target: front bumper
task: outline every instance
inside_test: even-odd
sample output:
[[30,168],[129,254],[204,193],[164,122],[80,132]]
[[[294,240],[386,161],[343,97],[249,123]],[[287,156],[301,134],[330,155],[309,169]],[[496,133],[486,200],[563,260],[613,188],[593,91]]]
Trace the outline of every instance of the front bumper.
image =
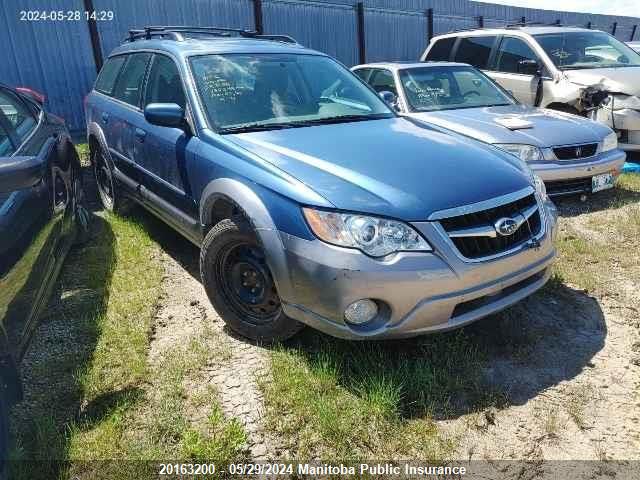
[[[550,274],[550,266],[556,254],[553,244],[557,218],[555,208],[549,201],[544,218],[546,231],[538,248],[524,247],[513,253],[493,260],[469,262],[461,258],[433,222],[414,223],[434,247],[434,252],[401,252],[381,261],[373,259],[355,250],[332,246],[317,240],[309,241],[280,232],[287,259],[287,279],[277,278],[278,283],[285,281],[291,285],[289,298],[282,298],[284,311],[289,316],[331,335],[348,339],[372,339],[408,337],[458,328],[509,306],[528,296],[544,285]],[[363,298],[375,299],[381,306],[379,315],[366,326],[350,325],[343,320],[343,312],[350,303]]]
[[[568,161],[548,160],[550,161],[531,162],[527,165],[547,184],[549,195],[571,194],[591,191],[591,177],[605,173],[620,174],[626,159],[626,153],[618,149],[600,153],[590,158]],[[556,191],[551,186],[562,187],[565,182],[568,188],[560,188]]]

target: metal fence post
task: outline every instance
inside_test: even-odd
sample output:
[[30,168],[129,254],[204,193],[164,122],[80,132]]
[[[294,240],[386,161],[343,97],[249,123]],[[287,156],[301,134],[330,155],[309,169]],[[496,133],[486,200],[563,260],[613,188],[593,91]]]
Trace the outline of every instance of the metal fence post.
[[101,70],[103,63],[103,59],[99,34],[95,17],[93,18],[92,13],[95,11],[92,0],[84,0],[84,10],[89,13],[87,20],[95,66],[97,74]]
[[427,22],[427,34],[428,42],[430,42],[434,35],[434,19],[433,8],[429,8],[426,12]]
[[635,26],[634,24],[632,31],[630,39],[630,41],[633,41],[636,33],[637,27],[637,23]]
[[521,23],[522,25],[526,25],[526,18],[527,17],[523,16],[521,18]]
[[590,20],[587,24],[587,29],[591,29],[592,27],[592,23]]
[[484,17],[485,16],[481,15],[479,16],[478,17],[478,27],[480,28],[484,28]]
[[617,28],[617,22],[615,22],[613,23],[612,32],[612,36],[615,36]]
[[359,55],[359,63],[363,64],[366,63],[366,49],[365,26],[365,16],[364,3],[361,1],[356,4],[357,26],[358,45]]
[[253,0],[253,4],[254,22],[255,30],[258,34],[262,35],[264,33],[263,18],[262,0]]

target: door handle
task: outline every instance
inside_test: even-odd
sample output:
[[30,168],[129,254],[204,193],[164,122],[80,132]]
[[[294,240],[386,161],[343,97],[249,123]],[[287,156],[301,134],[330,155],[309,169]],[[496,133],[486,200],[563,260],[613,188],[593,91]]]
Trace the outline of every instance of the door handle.
[[143,143],[146,136],[146,131],[142,130],[143,129],[136,128],[135,131],[135,137],[138,142]]
[[106,113],[102,113],[101,118],[103,123],[107,124],[109,119],[109,115]]

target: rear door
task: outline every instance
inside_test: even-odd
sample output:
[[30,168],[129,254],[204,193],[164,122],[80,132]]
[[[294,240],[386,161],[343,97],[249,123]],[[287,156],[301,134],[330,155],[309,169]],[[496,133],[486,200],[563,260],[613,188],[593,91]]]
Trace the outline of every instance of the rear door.
[[493,35],[484,35],[486,36],[468,37],[461,37],[455,49],[454,60],[456,62],[469,64],[479,69],[483,70],[488,68],[493,49],[497,40],[497,36]]
[[522,73],[520,62],[524,60],[535,60],[542,66],[542,62],[531,46],[523,38],[508,36],[504,36],[501,40],[495,56],[494,66],[492,70],[485,72],[495,80],[504,88],[512,93],[516,99],[525,104],[534,105],[538,83],[538,78],[532,75]]
[[100,115],[100,119],[105,127],[105,134],[111,156],[117,169],[125,175],[138,183],[142,180],[135,166],[136,132],[136,127],[142,114],[141,108],[143,87],[148,65],[152,55],[151,53],[142,52],[127,55],[112,92],[108,105]]

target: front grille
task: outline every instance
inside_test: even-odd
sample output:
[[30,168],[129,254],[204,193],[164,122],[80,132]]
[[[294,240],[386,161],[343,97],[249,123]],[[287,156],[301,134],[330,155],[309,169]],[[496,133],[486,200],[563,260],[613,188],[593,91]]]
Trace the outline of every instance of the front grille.
[[[441,225],[455,246],[464,257],[471,259],[475,259],[497,255],[515,248],[537,236],[541,230],[541,221],[540,214],[534,194],[530,194],[518,200],[482,211],[451,217],[439,221]],[[493,236],[451,236],[456,232],[483,227],[490,231],[495,232],[494,225],[497,221],[503,218],[515,218],[534,207],[535,211],[513,234],[504,236],[497,234]]]
[[560,160],[570,160],[590,157],[596,154],[598,145],[597,143],[590,143],[592,144],[587,144],[567,146],[553,148],[554,153],[556,157]]
[[548,195],[553,196],[567,195],[583,193],[591,193],[592,185],[592,177],[587,177],[585,178],[581,178],[557,181],[551,181],[545,182],[545,184]]

